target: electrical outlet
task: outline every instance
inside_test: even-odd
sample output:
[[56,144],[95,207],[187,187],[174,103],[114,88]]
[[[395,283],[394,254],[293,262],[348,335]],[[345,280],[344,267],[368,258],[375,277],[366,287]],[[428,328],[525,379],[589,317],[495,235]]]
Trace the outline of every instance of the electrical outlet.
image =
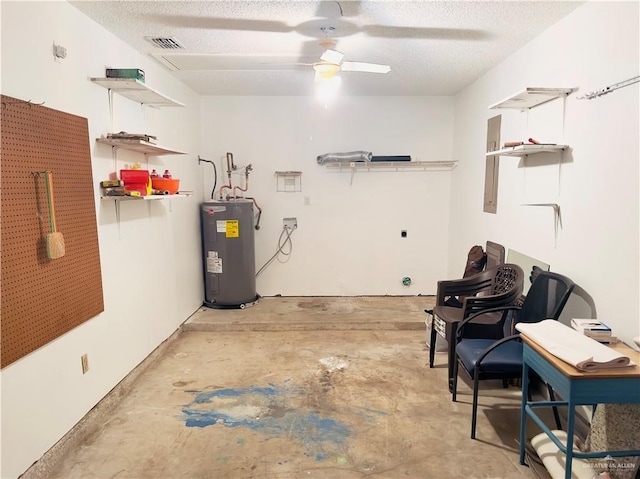
[[88,372],[89,368],[88,358],[88,354],[84,353],[81,357],[82,373],[85,374]]
[[283,218],[283,226],[289,228],[287,229],[293,230],[297,228],[298,227],[297,222],[297,218],[295,217],[286,217],[288,218]]

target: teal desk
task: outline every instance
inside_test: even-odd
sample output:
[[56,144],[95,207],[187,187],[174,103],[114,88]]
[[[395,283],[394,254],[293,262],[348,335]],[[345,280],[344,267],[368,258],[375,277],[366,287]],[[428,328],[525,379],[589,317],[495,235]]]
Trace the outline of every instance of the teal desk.
[[[574,452],[573,447],[575,408],[580,405],[593,405],[609,403],[640,403],[640,354],[625,345],[620,344],[612,346],[623,354],[630,357],[635,366],[626,368],[610,369],[594,372],[583,372],[556,357],[522,334],[524,344],[520,441],[520,464],[525,465],[526,423],[527,416],[531,417],[550,438],[566,457],[565,479],[571,479],[572,458],[591,458],[640,456],[640,450],[592,452],[588,453]],[[562,444],[549,428],[536,413],[533,409],[561,405],[567,406],[567,444]],[[564,401],[544,401],[538,402],[528,401],[529,374],[531,368],[562,397]]]

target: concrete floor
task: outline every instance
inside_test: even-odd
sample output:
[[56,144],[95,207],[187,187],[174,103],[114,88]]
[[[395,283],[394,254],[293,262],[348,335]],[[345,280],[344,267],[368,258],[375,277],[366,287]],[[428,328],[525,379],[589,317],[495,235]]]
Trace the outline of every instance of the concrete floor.
[[438,353],[435,368],[428,369],[424,308],[433,305],[433,297],[366,298],[264,298],[255,306],[242,310],[199,310],[184,326],[184,330],[135,382],[131,392],[81,440],[80,445],[57,460],[47,478],[233,478],[437,478],[532,478],[531,470],[518,464],[517,442],[520,398],[519,389],[485,386],[481,392],[477,440],[470,440],[470,388],[462,381],[457,404],[452,402],[447,389],[445,353]]

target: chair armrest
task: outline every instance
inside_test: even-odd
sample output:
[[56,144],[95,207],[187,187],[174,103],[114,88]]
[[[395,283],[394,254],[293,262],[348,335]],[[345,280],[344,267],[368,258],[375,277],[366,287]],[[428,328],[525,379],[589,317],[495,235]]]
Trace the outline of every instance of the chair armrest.
[[503,306],[484,309],[480,311],[474,313],[469,316],[462,321],[458,326],[456,334],[456,342],[459,342],[462,337],[465,325],[471,322],[475,319],[483,315],[490,313],[499,312],[503,312],[500,322],[503,322],[506,318],[506,313],[510,311],[514,311],[519,312],[521,309],[521,307],[516,305],[506,305],[508,306]]
[[478,312],[493,308],[508,307],[514,305],[521,295],[522,287],[516,287],[504,293],[465,298],[463,304],[463,319]]
[[443,305],[447,297],[454,296],[463,296],[474,295],[482,291],[488,290],[491,288],[493,275],[483,272],[467,278],[452,280],[444,280],[438,281],[437,286],[436,305]]

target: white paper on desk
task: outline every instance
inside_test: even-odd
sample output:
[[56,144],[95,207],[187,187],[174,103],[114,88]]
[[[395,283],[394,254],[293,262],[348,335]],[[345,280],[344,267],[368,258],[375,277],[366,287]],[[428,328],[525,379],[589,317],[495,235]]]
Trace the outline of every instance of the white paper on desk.
[[633,365],[628,357],[594,340],[555,320],[548,319],[537,323],[521,323],[516,325],[516,329],[538,344],[553,355],[583,371],[595,371],[612,368],[618,368]]

